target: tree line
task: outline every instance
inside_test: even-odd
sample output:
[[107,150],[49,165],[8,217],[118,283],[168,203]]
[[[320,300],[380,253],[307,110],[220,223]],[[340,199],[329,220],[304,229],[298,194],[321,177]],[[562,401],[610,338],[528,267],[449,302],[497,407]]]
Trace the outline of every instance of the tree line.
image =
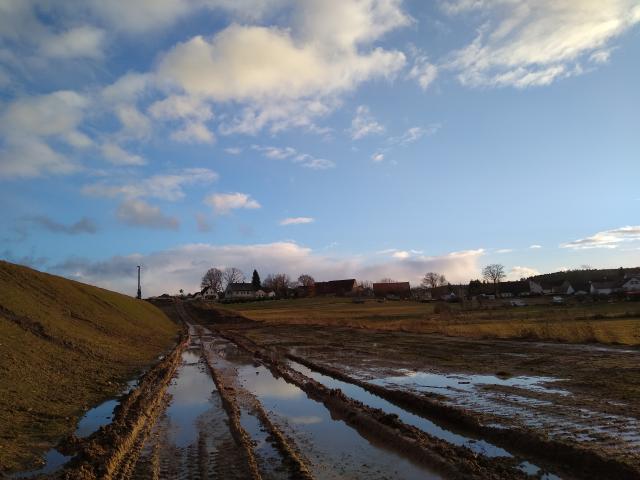
[[[276,294],[284,294],[290,288],[301,286],[309,287],[315,285],[315,280],[311,275],[303,274],[298,277],[297,281],[292,279],[287,273],[281,273],[269,274],[262,280],[257,270],[254,270],[251,279],[251,283],[254,290],[264,289],[276,292]],[[235,267],[229,267],[224,269],[214,268],[209,268],[202,278],[201,283],[201,289],[211,288],[217,293],[224,291],[230,284],[237,283],[241,283],[246,281],[246,276],[241,270]]]
[[[269,274],[262,280],[258,272],[254,269],[251,280],[254,290],[264,289],[273,291],[280,295],[285,294],[288,289],[300,286],[311,287],[316,284],[314,278],[308,274],[302,274],[295,281],[286,273]],[[217,293],[224,291],[229,284],[245,282],[246,276],[239,268],[231,267],[221,269],[213,267],[209,269],[202,278],[200,289],[211,288]],[[482,274],[484,280],[493,283],[497,286],[506,276],[504,266],[499,264],[493,264],[483,267]],[[432,289],[449,284],[444,274],[436,272],[427,272],[422,279],[421,288]],[[364,289],[372,288],[372,281],[363,281],[358,285]],[[391,278],[382,278],[379,283],[396,283]]]

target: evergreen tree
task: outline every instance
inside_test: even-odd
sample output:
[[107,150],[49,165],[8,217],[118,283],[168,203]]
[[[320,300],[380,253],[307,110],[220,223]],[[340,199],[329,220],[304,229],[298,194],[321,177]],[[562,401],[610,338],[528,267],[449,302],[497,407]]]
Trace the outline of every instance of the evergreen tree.
[[256,291],[261,289],[261,280],[257,270],[253,271],[252,279],[252,283],[253,287]]

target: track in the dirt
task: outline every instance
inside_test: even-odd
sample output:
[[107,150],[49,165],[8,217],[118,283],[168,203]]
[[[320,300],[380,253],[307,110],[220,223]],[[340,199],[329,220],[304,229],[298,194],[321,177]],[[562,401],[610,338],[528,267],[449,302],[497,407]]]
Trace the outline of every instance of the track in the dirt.
[[[171,414],[180,401],[179,388],[186,370],[195,368],[193,359],[177,371],[175,383],[169,390],[167,413],[161,416],[144,448],[136,470],[138,478],[151,474],[159,478],[219,478],[220,465],[215,460],[215,446],[205,443],[224,434],[235,443],[236,450],[242,452],[231,469],[237,478],[379,478],[525,478],[524,474],[510,461],[486,459],[465,448],[451,445],[402,422],[395,417],[331,392],[320,384],[279,363],[277,359],[255,358],[252,352],[217,336],[207,329],[195,325],[196,320],[185,311],[183,304],[177,302],[172,313],[189,326],[192,347],[201,349],[217,389],[210,385],[209,414],[225,418],[226,429],[216,428],[198,419],[181,419]],[[196,424],[197,430],[188,441],[177,442],[181,422]],[[197,375],[206,375],[204,364],[199,360]],[[199,393],[200,402],[206,396]]]

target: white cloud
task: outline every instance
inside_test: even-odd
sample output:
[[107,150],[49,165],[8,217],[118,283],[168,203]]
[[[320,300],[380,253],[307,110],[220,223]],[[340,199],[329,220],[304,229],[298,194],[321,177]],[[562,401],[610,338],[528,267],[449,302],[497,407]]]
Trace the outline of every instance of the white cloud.
[[231,25],[217,34],[210,41],[200,36],[179,44],[169,51],[160,62],[159,73],[190,93],[200,95],[219,101],[258,101],[273,97],[285,99],[298,98],[318,94],[327,94],[349,89],[371,76],[386,76],[398,70],[404,64],[404,56],[399,52],[388,52],[378,49],[367,55],[358,55],[355,51],[335,52],[340,56],[328,56],[315,44],[296,44],[289,31],[272,27]]
[[92,13],[112,27],[126,32],[139,34],[152,30],[165,28],[191,12],[194,3],[187,0],[111,0],[107,1],[99,0],[88,0],[85,5]]
[[280,221],[280,225],[283,226],[293,225],[306,224],[312,223],[316,220],[315,219],[311,217],[290,217],[284,219]]
[[380,152],[376,152],[371,156],[371,160],[374,162],[378,163],[383,161],[385,157],[385,155],[384,154]]
[[198,98],[182,95],[172,95],[162,100],[156,101],[149,107],[149,111],[154,118],[165,119],[191,119],[201,121],[205,121],[214,117],[210,106]]
[[272,159],[286,159],[291,157],[297,154],[297,152],[294,148],[290,147],[280,147],[268,146],[252,145],[252,149],[260,152],[266,157]]
[[252,145],[252,149],[261,153],[267,158],[281,160],[287,159],[306,168],[317,170],[323,170],[335,167],[335,162],[327,159],[317,158],[309,154],[303,153],[299,153],[294,147],[279,147],[259,145]]
[[211,143],[215,141],[215,136],[207,127],[204,123],[196,122],[186,122],[180,129],[173,132],[170,137],[176,141],[190,143]]
[[496,250],[496,253],[501,254],[505,254],[514,252],[513,251],[513,249],[505,248],[501,249]]
[[32,139],[28,139],[24,141],[18,140],[13,140],[6,148],[0,149],[0,178],[24,178],[37,177],[46,173],[59,175],[64,174],[69,174],[78,171],[79,167],[72,161],[64,156],[57,153],[46,144],[40,141]]
[[116,144],[114,143],[107,143],[101,146],[101,151],[107,161],[115,165],[130,165],[137,166],[146,164],[146,161],[141,157],[137,155],[129,153]]
[[410,257],[412,255],[407,251],[395,251],[392,255],[393,258],[400,259],[406,259]]
[[[292,127],[318,128],[313,119],[327,114],[339,104],[336,98],[365,81],[376,78],[391,78],[404,66],[405,56],[400,51],[369,47],[370,43],[378,39],[388,31],[409,24],[409,18],[403,13],[398,0],[365,0],[323,1],[313,0],[305,2],[292,2],[291,24],[288,28],[233,24],[210,37],[197,36],[176,45],[161,58],[157,72],[161,79],[174,85],[186,94],[219,102],[235,101],[245,106],[239,115],[224,122],[220,129],[223,134],[240,133],[255,133],[268,125],[273,132]],[[342,10],[345,16],[339,17]]]
[[627,226],[619,228],[600,232],[588,237],[561,244],[560,247],[578,250],[584,249],[601,248],[613,249],[618,248],[621,243],[640,240],[640,226]]
[[9,178],[26,177],[36,177],[45,173],[68,174],[76,171],[80,168],[73,160],[50,145],[49,141],[59,141],[73,148],[83,148],[91,145],[92,141],[78,129],[90,104],[89,100],[84,96],[72,91],[57,91],[49,94],[20,97],[9,102],[0,114],[0,140],[4,140],[4,147],[0,149],[0,176]]
[[479,14],[483,24],[472,43],[454,53],[446,66],[457,71],[461,83],[472,86],[510,86],[518,88],[547,85],[556,80],[583,72],[582,64],[589,61],[592,65],[603,63],[608,57],[604,52],[608,50],[612,41],[640,21],[640,7],[635,0],[611,0],[604,2],[593,0],[506,0],[488,1],[453,0],[444,3],[445,11],[451,14]]
[[117,210],[117,218],[123,223],[130,226],[145,227],[159,229],[177,230],[179,227],[179,222],[177,218],[165,215],[161,211],[159,207],[153,206],[139,199],[129,199],[122,202]]
[[331,160],[318,158],[314,158],[309,156],[304,155],[301,160],[300,155],[296,161],[301,164],[304,168],[315,170],[325,170],[330,169],[335,167],[335,163]]
[[136,254],[114,257],[101,261],[92,261],[76,258],[70,259],[53,267],[52,272],[133,295],[136,290],[136,265],[143,265],[142,282],[144,295],[156,295],[166,292],[175,293],[182,287],[187,291],[196,291],[203,273],[212,266],[220,267],[235,266],[246,272],[250,272],[255,268],[263,275],[276,272],[284,272],[295,278],[302,273],[309,273],[319,280],[326,280],[355,277],[361,280],[376,280],[386,277],[409,281],[417,285],[426,271],[441,271],[451,282],[461,282],[480,276],[478,263],[483,250],[456,252],[442,256],[398,259],[372,264],[362,257],[336,258],[329,257],[292,242],[280,242],[268,244],[235,245],[188,244],[146,255]]
[[101,94],[105,101],[109,103],[121,104],[127,102],[133,102],[147,90],[153,86],[155,79],[152,74],[145,74],[130,72],[120,77],[116,81],[102,89]]
[[213,118],[213,114],[209,105],[205,102],[198,98],[181,95],[173,95],[154,103],[149,108],[149,112],[154,118],[169,121],[181,121],[180,127],[171,134],[171,138],[177,141],[209,143],[213,142],[215,138],[212,132],[210,131],[205,122]]
[[416,58],[408,76],[412,79],[416,80],[421,88],[425,90],[434,82],[438,75],[438,67],[435,65],[429,62],[427,57],[421,55]]
[[88,98],[73,91],[57,91],[49,94],[20,97],[10,102],[3,111],[0,120],[0,127],[2,135],[6,138],[27,137],[56,137],[68,142],[69,136],[78,133],[77,129],[84,117],[85,112],[90,103]]
[[151,132],[151,123],[147,116],[138,110],[135,105],[129,104],[122,104],[116,107],[115,112],[122,125],[122,129],[120,135],[126,138],[144,139],[148,138]]
[[44,56],[51,58],[61,59],[78,58],[89,58],[98,59],[103,56],[103,50],[105,39],[105,31],[91,26],[80,26],[50,37],[42,44],[41,51]]
[[415,126],[408,129],[402,135],[395,137],[389,138],[388,142],[392,145],[400,145],[404,146],[415,142],[424,136],[433,135],[441,128],[441,124],[432,124],[426,127],[420,126]]
[[215,213],[220,215],[229,213],[233,210],[240,209],[258,209],[262,207],[258,202],[250,197],[250,195],[243,193],[236,192],[234,193],[221,193],[213,194],[205,198],[204,203],[213,207]]
[[231,155],[238,155],[243,152],[242,148],[236,147],[227,147],[229,148],[225,148],[225,152]]
[[145,197],[156,198],[171,201],[179,200],[185,197],[184,187],[189,185],[208,184],[217,180],[219,176],[216,172],[205,168],[191,168],[168,174],[159,174],[134,182],[119,184],[97,183],[82,187],[82,193],[86,195],[113,198],[120,196],[131,199]]
[[528,247],[531,249],[539,249],[544,248],[540,245],[536,244],[533,244]]
[[519,280],[522,278],[527,278],[533,276],[539,275],[540,273],[539,271],[533,268],[521,266],[515,266],[509,271],[508,278],[510,280]]
[[384,127],[376,121],[374,117],[372,116],[368,107],[364,105],[358,106],[354,117],[351,124],[350,132],[352,139],[357,140],[369,135],[376,134],[380,134],[384,132]]

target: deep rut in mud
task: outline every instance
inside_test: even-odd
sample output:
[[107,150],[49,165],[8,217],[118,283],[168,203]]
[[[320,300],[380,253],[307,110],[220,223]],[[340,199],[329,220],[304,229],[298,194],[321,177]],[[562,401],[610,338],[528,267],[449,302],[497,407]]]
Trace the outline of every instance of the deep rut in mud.
[[[512,445],[494,441],[498,436],[483,436],[484,428],[449,428],[460,420],[445,414],[444,423],[428,409],[415,408],[415,395],[393,393],[386,385],[376,385],[358,380],[280,349],[261,346],[246,335],[245,325],[232,328],[216,325],[210,330],[196,323],[179,302],[170,306],[174,318],[181,320],[188,328],[187,340],[141,384],[142,394],[135,390],[130,397],[145,400],[127,416],[114,412],[114,425],[107,425],[86,439],[80,439],[80,455],[70,462],[75,468],[66,468],[57,477],[69,479],[270,479],[428,479],[443,478],[500,479],[533,478],[551,480],[560,478],[537,467],[539,456],[518,454],[509,451]],[[553,462],[546,462],[545,467],[565,478],[602,478],[565,468],[554,468]],[[425,395],[426,405],[436,405],[437,397]],[[83,465],[91,465],[93,473],[85,473]],[[108,447],[106,453],[100,453],[103,444]]]

